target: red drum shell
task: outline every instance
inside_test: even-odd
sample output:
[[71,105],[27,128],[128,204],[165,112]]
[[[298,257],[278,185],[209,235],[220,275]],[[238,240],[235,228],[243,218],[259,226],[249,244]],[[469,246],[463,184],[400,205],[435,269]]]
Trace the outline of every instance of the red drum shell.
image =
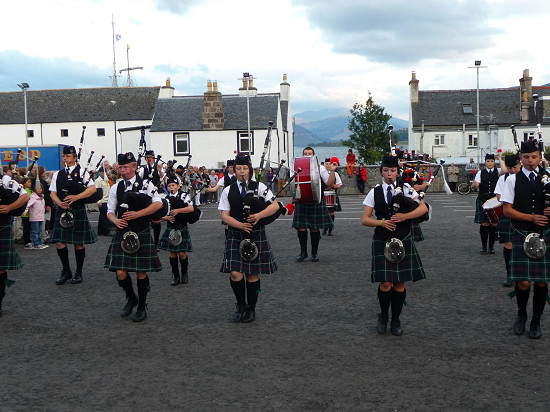
[[336,203],[336,192],[333,190],[326,190],[328,191],[324,191],[324,199],[327,206],[328,207],[335,207]]
[[502,203],[499,202],[496,196],[491,198],[485,202],[482,206],[488,217],[491,224],[496,226],[500,217],[502,213]]
[[302,156],[294,159],[294,167],[293,169],[295,172],[301,169],[291,185],[292,196],[297,203],[304,204],[321,203],[321,181],[319,164],[316,156]]

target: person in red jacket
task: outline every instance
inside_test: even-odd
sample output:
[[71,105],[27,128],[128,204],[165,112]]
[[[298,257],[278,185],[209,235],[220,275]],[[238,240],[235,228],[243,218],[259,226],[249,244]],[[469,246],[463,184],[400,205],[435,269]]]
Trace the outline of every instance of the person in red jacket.
[[353,155],[352,149],[349,149],[346,157],[347,169],[348,173],[348,177],[351,178],[353,174],[353,171],[356,160],[356,157],[354,153]]
[[361,195],[365,194],[364,193],[365,182],[367,181],[367,169],[365,168],[363,163],[360,163],[360,165],[356,172],[357,187]]

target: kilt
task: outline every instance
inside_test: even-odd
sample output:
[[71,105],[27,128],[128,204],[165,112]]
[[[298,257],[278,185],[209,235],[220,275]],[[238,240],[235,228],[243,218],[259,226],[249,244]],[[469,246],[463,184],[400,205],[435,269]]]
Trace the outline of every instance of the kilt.
[[510,224],[511,223],[510,219],[503,214],[501,214],[497,226],[497,231],[499,243],[511,242],[512,240],[513,231]]
[[513,244],[510,262],[510,277],[512,280],[523,281],[546,282],[550,281],[550,228],[544,231],[543,236],[547,246],[546,254],[540,259],[536,260],[528,258],[523,250],[523,245],[525,238],[530,232],[512,227],[512,240]]
[[278,268],[265,233],[265,227],[253,230],[250,235],[250,239],[255,243],[258,248],[258,257],[252,262],[243,262],[240,257],[239,248],[241,242],[245,237],[246,232],[236,229],[230,227],[228,235],[225,241],[225,247],[224,256],[220,271],[224,273],[229,273],[233,271],[254,275],[274,273]]
[[420,224],[411,222],[410,225],[410,231],[412,238],[412,240],[416,242],[423,241],[424,239],[423,233],[421,229]]
[[332,228],[334,225],[327,207],[323,198],[320,204],[303,204],[297,203],[294,213],[292,227],[296,229],[325,229]]
[[8,271],[9,270],[17,270],[23,267],[23,263],[20,257],[15,248],[15,244],[14,237],[12,231],[12,227],[11,222],[0,226],[0,270]]
[[140,242],[140,249],[135,254],[127,254],[122,250],[121,243],[123,232],[121,229],[117,229],[112,239],[105,261],[104,267],[108,269],[112,272],[119,270],[123,270],[129,272],[157,272],[162,270],[162,266],[157,254],[153,240],[150,233],[150,227],[140,232],[137,232]]
[[483,204],[478,196],[476,199],[476,211],[474,221],[476,223],[488,223],[490,222],[486,212],[485,212],[483,208]]
[[96,243],[98,240],[97,236],[90,224],[87,216],[86,207],[79,207],[71,210],[74,216],[75,222],[73,227],[65,229],[61,226],[59,221],[62,214],[65,210],[57,206],[55,214],[55,222],[53,231],[50,239],[50,243],[75,244],[79,245]]
[[417,281],[425,278],[425,273],[418,253],[410,234],[402,240],[405,251],[405,257],[400,263],[389,263],[384,256],[384,250],[386,241],[373,238],[372,247],[372,255],[371,278],[371,282],[394,282]]
[[179,230],[182,236],[182,242],[178,246],[174,246],[169,242],[168,237],[172,229],[177,228],[177,226],[169,222],[167,225],[167,228],[163,234],[159,242],[158,248],[162,250],[173,252],[192,252],[193,248],[192,247],[191,239],[189,230],[187,225]]

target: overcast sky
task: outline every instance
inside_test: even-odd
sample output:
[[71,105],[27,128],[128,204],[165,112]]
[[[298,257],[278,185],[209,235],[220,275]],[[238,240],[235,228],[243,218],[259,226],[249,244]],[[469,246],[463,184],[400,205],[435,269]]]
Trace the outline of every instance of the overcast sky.
[[[26,82],[34,89],[93,87],[111,86],[113,56],[111,14],[115,16],[115,33],[122,36],[115,46],[118,70],[127,67],[126,50],[130,45],[130,66],[142,66],[143,70],[133,72],[136,86],[163,85],[169,76],[177,95],[196,95],[205,92],[207,79],[217,80],[222,94],[237,93],[243,72],[250,72],[256,79],[254,83],[259,92],[278,92],[283,73],[288,73],[293,113],[341,107],[350,108],[354,103],[366,101],[368,93],[392,115],[408,120],[409,80],[415,70],[422,89],[475,89],[476,71],[468,68],[479,58],[488,68],[480,70],[480,88],[517,86],[523,70],[529,68],[535,85],[550,83],[550,68],[545,26],[550,14],[550,2],[539,0],[524,2],[497,0],[338,0],[258,0],[245,2],[229,0],[27,0],[1,2],[0,49],[0,91],[18,91],[17,83]],[[118,85],[125,85],[126,77],[120,77]]]

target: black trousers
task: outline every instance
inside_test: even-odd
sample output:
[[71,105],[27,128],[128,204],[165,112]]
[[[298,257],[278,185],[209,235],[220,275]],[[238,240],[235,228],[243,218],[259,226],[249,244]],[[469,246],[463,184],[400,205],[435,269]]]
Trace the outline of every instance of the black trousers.
[[360,193],[363,194],[364,192],[365,183],[362,179],[361,181],[357,181],[357,187]]
[[102,203],[99,207],[98,233],[98,235],[109,235],[110,231],[110,227],[108,218],[107,217],[107,203]]
[[31,243],[30,232],[30,222],[29,217],[21,217],[23,230],[23,235],[24,243],[26,244]]

